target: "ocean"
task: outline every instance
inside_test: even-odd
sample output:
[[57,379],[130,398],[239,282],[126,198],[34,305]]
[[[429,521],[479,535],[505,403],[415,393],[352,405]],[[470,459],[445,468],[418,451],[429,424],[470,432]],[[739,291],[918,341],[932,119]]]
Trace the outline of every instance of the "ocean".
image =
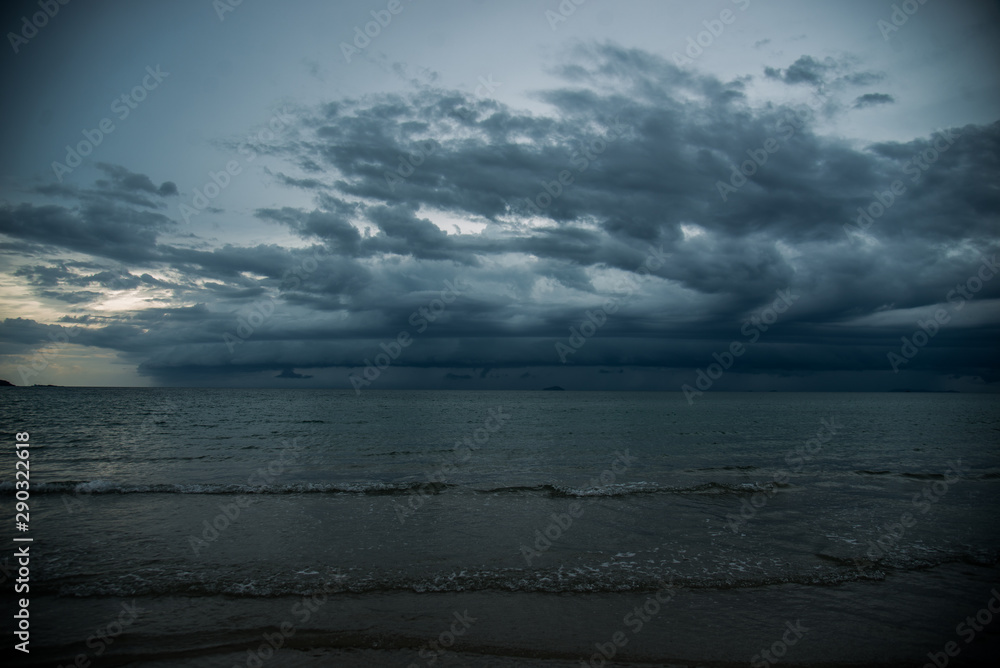
[[[0,391],[0,423],[6,442],[0,481],[4,510],[0,559],[8,665],[121,666],[628,666],[994,665],[1000,651],[1000,530],[1000,414],[997,395],[898,393],[707,393],[690,406],[681,393],[373,391],[110,388],[6,388]],[[15,433],[30,433],[30,522],[18,531]],[[14,650],[21,598],[28,598],[29,654]],[[15,549],[30,553],[27,579],[19,573]],[[13,593],[19,576],[29,591]]]

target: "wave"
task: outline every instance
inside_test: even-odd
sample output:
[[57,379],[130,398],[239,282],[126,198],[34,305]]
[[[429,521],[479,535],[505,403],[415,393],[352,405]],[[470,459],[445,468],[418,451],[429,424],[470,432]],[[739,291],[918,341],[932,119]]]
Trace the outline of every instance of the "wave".
[[366,453],[357,455],[360,457],[372,457],[395,456],[411,455],[426,456],[441,453],[453,454],[455,452],[453,448],[436,448],[438,449],[416,450],[395,450],[391,451]]
[[987,549],[969,549],[965,551],[956,551],[936,550],[920,553],[899,549],[890,548],[874,559],[866,554],[853,557],[818,552],[815,557],[843,566],[874,574],[913,571],[921,571],[952,564],[959,564],[989,568],[1000,566],[1000,552]]
[[713,577],[658,577],[653,574],[612,574],[602,570],[598,572],[555,570],[536,571],[512,568],[421,577],[360,574],[352,577],[287,579],[207,576],[192,581],[190,572],[183,577],[123,580],[119,578],[44,587],[66,597],[119,596],[219,596],[263,598],[325,594],[360,594],[398,592],[431,593],[498,591],[517,593],[618,593],[653,592],[670,588],[683,589],[740,589],[797,584],[815,586],[835,586],[851,581],[884,579],[884,574],[863,571],[745,576],[730,575]]
[[[386,483],[382,482],[352,483],[293,483],[277,485],[219,484],[155,484],[141,485],[117,483],[104,480],[88,481],[63,481],[44,483],[32,483],[29,491],[33,494],[64,494],[87,495],[114,494],[272,494],[345,494],[386,495],[405,494],[417,491],[436,494],[455,486],[443,483],[429,482]],[[13,482],[1,482],[0,494],[13,495],[15,491]]]
[[[857,475],[868,476],[891,476],[917,480],[932,480],[936,481],[950,479],[952,477],[939,472],[896,472],[888,470],[856,470],[852,472]],[[994,470],[975,473],[965,473],[961,474],[961,480],[988,480],[1000,478],[1000,472]]]
[[105,578],[83,582],[50,582],[39,585],[47,592],[69,597],[194,596],[219,596],[253,598],[270,598],[324,594],[363,594],[407,592],[425,594],[495,591],[518,593],[570,594],[575,593],[640,593],[667,590],[719,590],[748,589],[796,585],[812,587],[835,587],[854,582],[881,581],[900,573],[924,570],[955,563],[995,567],[997,560],[965,555],[951,555],[932,560],[917,560],[910,563],[875,563],[823,555],[828,561],[841,562],[820,570],[797,569],[770,573],[752,573],[722,572],[706,574],[659,572],[649,569],[610,570],[606,568],[587,567],[544,569],[500,568],[487,570],[466,570],[422,575],[364,572],[324,575],[313,572],[297,578],[239,574],[205,573],[193,578],[190,572],[144,578],[134,572],[129,579]]
[[324,594],[361,594],[397,592],[434,593],[496,591],[519,593],[632,593],[661,591],[666,589],[715,590],[747,589],[796,585],[812,587],[833,587],[855,582],[882,581],[894,576],[958,564],[996,569],[1000,562],[1000,553],[990,550],[944,551],[916,556],[897,554],[890,559],[871,560],[821,552],[814,556],[830,563],[829,567],[791,566],[768,572],[746,573],[730,569],[713,572],[686,572],[634,562],[598,563],[537,569],[513,567],[484,569],[464,568],[421,574],[363,569],[331,570],[324,573],[309,569],[290,574],[231,572],[206,572],[195,574],[187,570],[165,572],[159,568],[131,570],[128,578],[110,576],[73,582],[80,576],[68,575],[38,583],[43,592],[69,597],[140,596],[217,596],[263,598]]
[[898,474],[900,477],[911,478],[921,480],[944,480],[946,475],[939,473],[908,472],[902,472]]
[[[775,489],[788,486],[772,482],[764,483],[751,482],[734,483],[706,482],[688,486],[680,486],[651,482],[635,482],[614,484],[597,487],[575,487],[551,484],[478,488],[443,482],[417,482],[309,483],[293,483],[265,485],[231,484],[126,484],[103,480],[87,481],[64,481],[33,483],[30,489],[31,494],[63,494],[86,495],[123,494],[274,494],[331,494],[390,495],[460,493],[487,494],[532,494],[563,498],[620,497],[639,495],[670,494],[715,495],[746,495],[762,492],[771,492]],[[12,481],[0,482],[0,494],[13,495],[16,490]]]
[[744,483],[729,483],[709,482],[688,486],[678,486],[647,482],[628,483],[616,484],[593,488],[573,488],[558,486],[543,486],[550,489],[550,495],[555,496],[580,497],[607,496],[625,496],[649,494],[700,494],[715,495],[734,494],[738,495],[772,491],[776,487],[785,486],[773,482],[767,483],[748,482]]

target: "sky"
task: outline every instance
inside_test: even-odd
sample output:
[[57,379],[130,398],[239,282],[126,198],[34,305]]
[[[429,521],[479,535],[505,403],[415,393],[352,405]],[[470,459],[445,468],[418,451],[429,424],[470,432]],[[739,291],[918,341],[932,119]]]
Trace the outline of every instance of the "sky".
[[1000,389],[1000,278],[994,280],[1000,228],[1000,4],[981,0],[838,1],[444,0],[305,1],[205,0],[147,3],[39,0],[9,3],[0,13],[4,121],[0,133],[0,377],[18,385],[278,387],[467,389],[674,390],[694,402],[710,391],[907,390],[994,392]]

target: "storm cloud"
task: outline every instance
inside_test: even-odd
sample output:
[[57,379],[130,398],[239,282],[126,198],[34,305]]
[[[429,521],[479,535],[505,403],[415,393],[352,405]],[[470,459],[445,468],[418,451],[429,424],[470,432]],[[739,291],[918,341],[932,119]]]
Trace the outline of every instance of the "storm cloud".
[[[212,384],[349,387],[383,356],[375,387],[527,387],[678,389],[738,343],[747,348],[716,387],[806,389],[942,389],[959,380],[965,389],[990,389],[997,379],[1000,281],[994,279],[1000,217],[1000,121],[934,126],[910,138],[862,140],[830,129],[903,102],[885,87],[893,76],[855,56],[780,55],[761,68],[731,76],[677,65],[668,56],[606,40],[580,40],[544,63],[549,79],[530,93],[531,108],[425,77],[391,91],[343,95],[287,106],[285,126],[233,158],[242,173],[267,161],[252,177],[230,171],[231,178],[265,181],[271,202],[226,213],[253,233],[223,236],[207,209],[189,226],[178,208],[218,175],[220,163],[204,163],[205,178],[163,173],[155,178],[127,165],[96,161],[91,183],[36,182],[0,202],[0,227],[10,290],[46,308],[9,315],[0,324],[5,374],[14,382],[31,356],[57,346],[55,334],[71,332],[72,345],[108,351],[155,384]],[[937,318],[931,340],[895,365],[892,356]],[[746,46],[759,52],[770,43],[755,38]]]

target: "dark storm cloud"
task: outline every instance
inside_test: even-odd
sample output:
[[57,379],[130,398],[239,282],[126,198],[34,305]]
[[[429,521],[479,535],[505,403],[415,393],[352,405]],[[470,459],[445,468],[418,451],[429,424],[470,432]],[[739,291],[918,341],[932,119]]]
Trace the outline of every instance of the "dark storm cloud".
[[868,86],[884,80],[885,74],[878,72],[858,70],[854,59],[845,57],[838,58],[828,57],[821,61],[809,55],[803,55],[785,69],[769,67],[765,67],[764,72],[767,78],[779,80],[791,85],[802,84],[818,88],[829,86]]
[[47,334],[60,331],[61,327],[54,325],[44,325],[33,320],[21,318],[6,318],[0,325],[0,332],[5,345],[29,346],[35,344],[47,342]]
[[292,368],[285,368],[281,373],[276,376],[276,378],[299,379],[308,379],[313,377],[310,375],[305,375],[297,373]]
[[856,108],[862,108],[884,104],[891,104],[895,102],[895,98],[891,95],[879,93],[870,93],[859,96],[855,99],[854,106]]
[[[107,268],[93,263],[71,262],[58,262],[50,265],[23,265],[14,271],[14,275],[24,277],[29,285],[44,287],[65,286],[102,287],[118,290],[127,289],[134,289],[144,285],[164,287],[180,287],[155,278],[149,274],[133,275],[125,267]],[[93,292],[94,295],[103,296],[102,292]]]
[[160,256],[155,246],[159,235],[176,227],[175,221],[160,212],[146,210],[163,208],[162,198],[176,193],[176,187],[169,181],[156,188],[146,175],[133,173],[122,167],[102,163],[98,167],[110,178],[97,180],[94,188],[78,188],[64,184],[48,184],[34,188],[33,193],[68,201],[71,206],[0,203],[0,234],[32,245],[29,255],[46,254],[58,249],[114,260],[136,262],[155,260]]
[[41,291],[39,295],[73,304],[93,302],[104,296],[104,294],[90,291],[65,292],[55,291]]
[[309,178],[301,179],[290,177],[280,172],[274,175],[284,185],[301,188],[307,190],[324,190],[330,187],[319,180]]
[[145,192],[161,196],[178,195],[177,185],[169,181],[164,182],[157,188],[147,175],[134,173],[121,166],[104,163],[97,163],[97,167],[108,176],[109,180],[98,180],[97,185],[117,190]]
[[156,258],[155,244],[158,232],[175,225],[174,221],[161,214],[133,209],[108,202],[90,202],[73,209],[52,205],[8,204],[0,205],[0,233],[40,244],[118,260],[142,260]]
[[832,64],[822,63],[809,56],[802,56],[790,66],[784,70],[769,67],[765,68],[765,75],[770,78],[778,79],[790,84],[797,84],[804,83],[814,85],[818,85],[824,82],[826,72],[832,68]]
[[148,176],[132,172],[123,167],[106,163],[98,163],[97,168],[109,177],[96,180],[94,188],[82,189],[68,184],[58,183],[46,184],[35,188],[35,192],[43,195],[65,199],[77,199],[94,203],[119,203],[150,208],[166,208],[163,198],[179,195],[176,185],[169,181],[162,183],[159,187],[155,186]]
[[[17,271],[41,295],[76,305],[91,299],[103,267],[73,267],[58,257],[65,250],[116,260],[140,261],[183,279],[149,278],[189,304],[181,308],[141,308],[113,320],[82,320],[78,342],[119,351],[138,364],[140,371],[170,384],[194,377],[267,371],[286,379],[306,379],[294,370],[361,366],[386,341],[414,328],[412,317],[458,277],[473,285],[457,296],[395,365],[446,371],[445,379],[483,380],[486,369],[556,365],[554,344],[626,285],[634,292],[570,361],[575,366],[606,368],[689,368],[712,362],[712,354],[743,338],[740,327],[786,289],[797,294],[796,303],[741,362],[741,373],[887,369],[886,354],[914,330],[914,322],[998,251],[1000,124],[952,128],[931,136],[861,146],[816,132],[816,116],[894,102],[890,95],[853,90],[883,79],[849,60],[802,56],[786,68],[769,68],[764,76],[817,90],[815,109],[748,104],[744,80],[726,81],[680,68],[654,54],[602,45],[574,50],[567,64],[552,67],[565,83],[536,95],[554,111],[546,116],[516,110],[494,101],[426,86],[414,93],[349,99],[297,112],[297,126],[267,149],[309,177],[272,172],[283,185],[315,194],[313,206],[259,209],[255,217],[301,237],[308,247],[292,249],[275,244],[191,249],[163,241],[173,222],[149,208],[172,189],[121,168],[102,167],[108,178],[89,191],[51,190],[50,195],[75,200],[77,206],[5,205],[0,209],[0,231],[15,241],[48,245],[47,264],[40,258]],[[970,308],[979,318],[944,331],[907,367],[993,379],[1000,364],[992,346],[999,281],[985,282]],[[904,187],[859,236],[844,229],[897,182]],[[255,306],[268,314],[234,350],[222,341]],[[30,344],[31,323],[6,321],[0,339]],[[448,231],[439,217],[478,223],[483,232]],[[127,274],[133,290],[148,279]]]
[[67,269],[65,263],[59,263],[58,265],[50,266],[39,265],[29,266],[21,266],[14,271],[14,276],[24,277],[30,285],[39,286],[55,286],[64,281],[68,282],[76,278],[76,274]]
[[312,236],[327,242],[338,254],[353,255],[359,252],[361,236],[357,229],[349,222],[354,212],[354,208],[339,200],[328,198],[325,202],[326,210],[316,210],[305,212],[291,208],[258,210],[257,215],[261,218],[287,225],[300,234],[307,237]]

